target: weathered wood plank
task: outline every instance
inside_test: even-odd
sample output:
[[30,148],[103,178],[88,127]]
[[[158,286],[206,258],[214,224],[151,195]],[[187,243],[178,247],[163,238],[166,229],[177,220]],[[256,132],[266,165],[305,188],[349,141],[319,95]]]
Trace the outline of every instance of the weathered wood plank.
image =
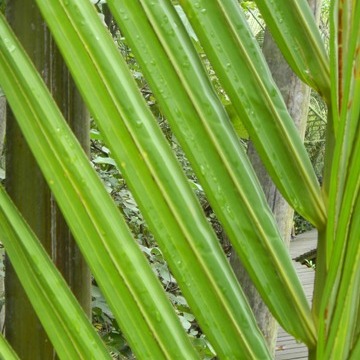
[[[278,334],[275,358],[277,360],[308,360],[308,351],[306,346],[302,343],[298,343],[292,336],[288,334],[280,327]],[[296,237],[290,244],[290,253],[292,260],[298,256],[316,248],[317,244],[317,230],[312,230]],[[311,302],[313,290],[315,274],[314,270],[294,261],[294,265],[304,290],[309,303]]]

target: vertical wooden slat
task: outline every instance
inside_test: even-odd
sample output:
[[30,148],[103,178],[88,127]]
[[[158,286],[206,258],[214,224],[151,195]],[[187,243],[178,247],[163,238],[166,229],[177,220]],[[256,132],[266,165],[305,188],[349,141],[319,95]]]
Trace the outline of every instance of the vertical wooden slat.
[[[55,203],[44,179],[18,127],[12,112],[8,110],[7,119],[7,141],[6,188],[15,203],[40,240],[47,251],[52,257],[86,312],[90,317],[90,274],[85,262],[75,244],[64,220]],[[29,0],[14,0],[8,3],[6,10],[9,22],[46,83],[53,93],[56,101],[78,136],[84,148],[89,149],[89,116],[71,79],[62,59],[36,6],[35,1]],[[21,359],[28,360],[38,359],[45,360],[55,359],[56,355],[50,342],[31,306],[22,288],[10,263],[7,258],[6,263],[6,312],[5,327],[6,337]]]

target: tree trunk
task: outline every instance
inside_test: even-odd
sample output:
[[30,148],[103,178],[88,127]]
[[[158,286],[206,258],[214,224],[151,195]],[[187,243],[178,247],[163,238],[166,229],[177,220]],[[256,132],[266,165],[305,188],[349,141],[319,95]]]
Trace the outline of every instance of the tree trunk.
[[[301,137],[304,138],[306,126],[310,95],[310,90],[293,72],[285,60],[269,32],[266,30],[264,39],[263,52],[275,81],[281,92],[288,109],[299,131]],[[287,203],[275,186],[263,165],[251,141],[248,148],[248,155],[262,186],[269,205],[273,212],[279,228],[280,233],[287,246],[289,245],[293,216],[293,210]],[[262,300],[235,252],[233,251],[230,258],[230,262],[238,279],[241,284],[256,317],[258,324],[264,335],[271,353],[275,353],[277,330],[278,326],[276,321]],[[310,0],[309,3],[312,8],[317,19],[318,19],[320,14],[321,0]]]
[[[12,112],[8,110],[7,119],[7,148],[6,171],[6,188],[11,197],[50,255],[54,260],[87,313],[90,317],[90,274],[53,199],[49,189],[18,127]],[[13,0],[7,4],[6,12],[9,22],[45,81],[54,94],[55,98],[64,114],[70,121],[85,149],[89,148],[89,125],[87,112],[72,82],[47,28],[33,0]],[[45,332],[36,316],[26,296],[8,259],[6,259],[5,299],[6,307],[5,332],[9,342],[22,360],[44,360],[57,358]]]

